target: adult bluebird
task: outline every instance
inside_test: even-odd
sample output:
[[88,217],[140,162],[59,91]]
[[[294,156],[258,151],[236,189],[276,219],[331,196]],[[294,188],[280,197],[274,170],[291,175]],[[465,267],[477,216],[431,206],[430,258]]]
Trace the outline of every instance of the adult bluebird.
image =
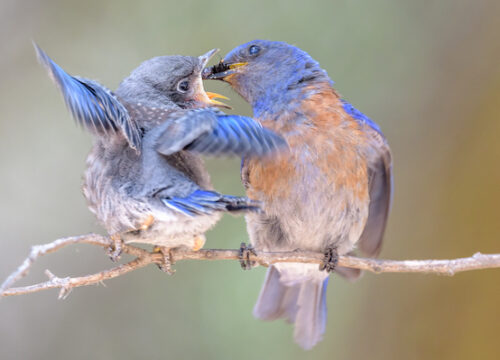
[[[247,190],[247,197],[261,202],[262,213],[246,214],[247,226],[251,242],[258,251],[291,251],[296,249],[325,252],[325,263],[319,270],[316,264],[278,263],[268,269],[264,285],[254,309],[254,315],[261,319],[270,320],[284,318],[295,324],[294,338],[304,349],[309,349],[322,339],[326,324],[326,290],[329,271],[335,270],[337,255],[347,254],[357,248],[368,256],[377,256],[380,250],[391,201],[391,151],[379,127],[340,96],[332,87],[333,83],[320,65],[305,52],[287,43],[258,40],[236,47],[217,65],[205,71],[204,77],[223,80],[252,105],[255,119],[284,137],[289,145],[291,151],[278,154],[272,161],[254,158],[244,160],[242,167],[242,179]],[[360,275],[359,270],[340,268],[335,271],[351,279]]]
[[209,107],[223,104],[213,99],[219,95],[203,91],[201,71],[216,50],[199,57],[179,56],[162,56],[145,61],[122,82],[114,93],[92,80],[68,75],[40,49],[35,46],[39,59],[61,91],[74,118],[95,136],[95,142],[87,160],[87,167],[84,177],[84,194],[91,210],[113,239],[112,258],[118,258],[122,241],[155,244],[165,255],[165,270],[169,271],[168,260],[168,249],[183,246],[196,250],[200,249],[205,241],[203,234],[218,221],[222,212],[234,212],[257,209],[257,203],[246,198],[224,195],[214,191],[199,154],[251,156],[264,156],[284,144],[284,140],[249,118],[225,115]]

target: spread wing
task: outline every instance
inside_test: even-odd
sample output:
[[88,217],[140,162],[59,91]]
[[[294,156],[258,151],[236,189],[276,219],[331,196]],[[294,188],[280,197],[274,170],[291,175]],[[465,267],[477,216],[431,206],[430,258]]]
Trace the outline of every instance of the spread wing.
[[263,156],[287,145],[284,139],[270,130],[262,127],[259,123],[248,117],[233,115],[225,115],[208,109],[179,112],[172,114],[169,120],[160,126],[161,133],[156,141],[157,151],[165,155],[171,154],[181,150],[185,150],[213,156],[232,155],[243,157]]
[[369,136],[368,167],[370,204],[369,207],[369,216],[363,232],[358,243],[358,248],[368,256],[377,256],[380,251],[392,199],[392,188],[393,184],[392,173],[392,159],[390,149],[387,142],[378,125],[346,101],[342,99],[344,110],[361,124]]
[[120,101],[116,98],[112,92],[103,86],[96,82],[88,79],[72,76],[67,73],[47,56],[48,55],[35,44],[35,48],[39,61],[47,70],[50,76],[62,93],[66,104],[77,122],[91,132],[102,135],[120,132],[126,139],[131,147],[139,151],[141,144],[141,133],[138,127]]

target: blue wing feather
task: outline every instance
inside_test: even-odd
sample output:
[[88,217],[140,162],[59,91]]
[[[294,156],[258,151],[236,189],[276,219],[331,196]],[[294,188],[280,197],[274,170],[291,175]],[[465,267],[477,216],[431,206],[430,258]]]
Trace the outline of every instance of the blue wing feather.
[[34,44],[37,55],[40,62],[47,70],[50,76],[62,93],[66,104],[75,119],[77,123],[94,133],[107,135],[120,131],[127,140],[131,147],[139,151],[141,143],[141,134],[137,125],[130,117],[128,112],[118,99],[108,89],[96,82],[88,79],[78,77],[74,77],[68,74],[54,62],[50,58],[46,53]]
[[202,154],[217,156],[226,155],[233,155],[243,157],[264,156],[287,145],[286,141],[280,136],[268,129],[262,127],[259,123],[248,117],[233,115],[221,115],[211,109],[195,110],[179,113],[181,112],[172,113],[168,119],[153,131],[158,132],[156,143],[156,150],[162,154],[167,155],[183,150],[193,151]]
[[221,194],[213,191],[201,190],[197,190],[186,197],[177,197],[161,198],[162,202],[168,207],[191,217],[202,215],[210,214],[216,211],[221,211],[225,212],[229,211],[253,211],[258,210],[258,206],[256,202],[244,197],[238,197]]
[[280,148],[286,147],[286,141],[280,136],[268,129],[262,127],[259,123],[248,117],[233,115],[219,115],[215,124],[212,130],[202,134],[185,148],[188,150],[210,155],[234,155],[242,157],[264,156]]

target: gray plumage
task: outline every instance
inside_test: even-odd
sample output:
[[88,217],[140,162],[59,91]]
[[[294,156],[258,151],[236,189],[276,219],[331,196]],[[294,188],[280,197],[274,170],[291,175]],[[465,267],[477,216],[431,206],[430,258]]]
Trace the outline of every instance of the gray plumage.
[[[199,57],[177,56],[162,56],[145,61],[126,78],[114,93],[92,80],[69,76],[35,45],[39,59],[63,94],[65,101],[76,120],[94,135],[95,143],[87,159],[83,190],[90,209],[110,235],[120,236],[125,242],[140,242],[169,247],[185,246],[198,249],[197,238],[217,222],[223,212],[257,210],[257,203],[246,198],[223,195],[214,191],[202,160],[198,154],[251,156],[264,156],[285,144],[283,139],[251,119],[226,115],[209,107],[212,102],[203,89],[201,71],[215,51]],[[228,128],[234,131],[229,137]]]

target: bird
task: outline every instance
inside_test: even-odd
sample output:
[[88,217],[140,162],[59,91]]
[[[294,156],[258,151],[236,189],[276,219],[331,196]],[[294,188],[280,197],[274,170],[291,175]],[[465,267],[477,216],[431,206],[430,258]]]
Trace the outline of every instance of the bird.
[[288,142],[289,150],[267,159],[245,158],[242,163],[241,176],[248,197],[260,202],[262,212],[245,214],[250,241],[255,251],[322,251],[325,255],[324,265],[280,262],[270,266],[253,312],[255,317],[265,320],[283,318],[294,324],[294,339],[303,349],[312,349],[323,337],[327,319],[326,292],[330,272],[334,271],[352,280],[360,275],[360,270],[337,267],[338,255],[349,254],[357,249],[365,255],[374,257],[379,254],[390,208],[392,193],[392,160],[390,148],[379,126],[343,98],[333,87],[333,82],[317,61],[304,51],[283,41],[255,40],[234,48],[216,65],[206,68],[203,73],[203,78],[225,81],[252,106],[254,119],[283,137]]
[[215,98],[226,98],[218,94],[205,92],[201,77],[202,70],[218,49],[214,49],[199,57],[183,56],[160,56],[144,61],[122,81],[115,92],[90,79],[69,75],[50,58],[41,48],[34,44],[38,59],[62,93],[66,104],[76,121],[93,135],[94,143],[86,162],[83,191],[90,210],[107,231],[113,243],[108,252],[113,260],[119,259],[123,243],[142,243],[155,245],[154,250],[164,254],[163,270],[171,274],[170,250],[179,246],[198,251],[205,243],[204,233],[216,223],[224,212],[258,211],[258,203],[245,197],[225,195],[215,191],[200,155],[265,156],[286,145],[283,139],[250,118],[234,115],[226,115],[213,106],[228,107]]

